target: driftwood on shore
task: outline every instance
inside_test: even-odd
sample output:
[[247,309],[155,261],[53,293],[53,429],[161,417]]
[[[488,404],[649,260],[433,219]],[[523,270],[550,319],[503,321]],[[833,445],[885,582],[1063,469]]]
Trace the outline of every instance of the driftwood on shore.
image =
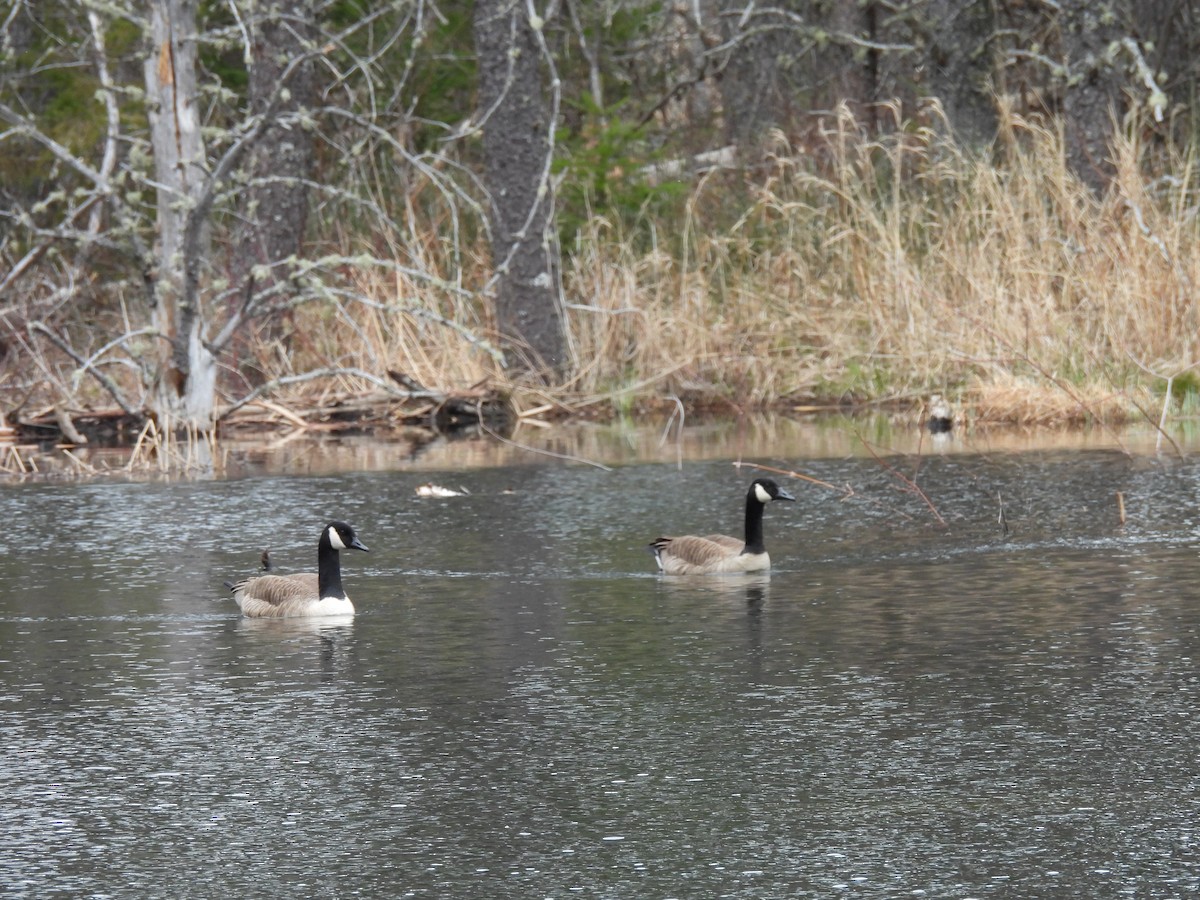
[[500,433],[508,433],[516,415],[508,397],[484,385],[478,385],[461,391],[446,393],[427,391],[415,392],[406,399],[383,393],[325,396],[315,403],[285,403],[262,399],[249,403],[221,419],[220,429],[271,428],[286,427],[317,431],[340,432],[372,431],[398,427],[422,427],[437,433],[452,432],[481,423]]
[[[440,392],[422,388],[396,373],[389,373],[404,392],[332,393],[281,400],[262,397],[241,404],[218,416],[218,433],[235,433],[245,431],[299,430],[330,433],[384,432],[399,428],[422,428],[441,435],[480,425],[499,434],[509,434],[517,417],[509,396],[483,382],[458,391]],[[90,444],[117,446],[133,443],[146,425],[147,413],[130,413],[118,407],[82,410],[53,407],[26,413],[10,413],[12,428],[18,440],[32,442],[53,441],[69,445]]]

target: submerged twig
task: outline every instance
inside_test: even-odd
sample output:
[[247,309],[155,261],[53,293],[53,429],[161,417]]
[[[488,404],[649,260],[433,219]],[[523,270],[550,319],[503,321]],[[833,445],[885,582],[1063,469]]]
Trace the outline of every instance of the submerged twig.
[[484,433],[503,444],[537,454],[582,463],[606,471],[612,471],[611,467],[595,461],[569,454],[560,453],[530,446],[504,437],[488,427],[481,416],[478,423],[480,428]]
[[1161,378],[1166,381],[1163,403],[1157,424],[1135,401],[1134,405],[1156,429],[1157,434],[1155,451],[1160,452],[1163,439],[1167,440],[1180,458],[1184,455],[1179,447],[1166,431],[1167,420],[1174,391],[1174,382],[1175,378],[1188,372],[1200,365],[1200,361],[1192,362],[1167,377],[1153,370],[1132,353],[1127,350],[1126,352],[1131,361],[1144,372],[1152,377]]
[[659,445],[660,449],[665,444],[672,429],[672,425],[678,422],[675,432],[676,463],[677,469],[682,470],[683,461],[682,456],[682,443],[685,420],[685,406],[678,396],[672,394],[669,399],[673,401],[675,405],[660,438]]
[[14,446],[5,446],[3,452],[3,461],[0,465],[0,470],[7,474],[28,474],[29,468],[21,455],[19,447]]
[[672,394],[668,399],[673,400],[674,406],[665,426],[659,442],[660,447],[665,444],[671,431],[672,426],[678,416],[678,427],[676,431],[676,441],[678,442],[682,436],[685,423],[685,408],[683,403],[678,396]]
[[875,450],[867,440],[858,434],[859,439],[865,448],[875,461],[904,484],[906,490],[917,495],[923,501],[939,524],[946,527],[947,523],[938,510],[926,492],[911,478],[905,475],[877,454]]
[[95,467],[80,458],[66,448],[62,448],[61,451],[79,470],[88,475],[96,475],[97,471]]
[[[144,453],[160,451],[160,437],[154,419],[147,419],[137,438],[126,465],[126,471],[132,471],[135,465],[141,460]],[[143,450],[146,446],[150,450]]]
[[[806,481],[816,485],[842,494],[844,500],[859,499],[883,508],[889,508],[873,498],[862,496],[849,484],[839,486],[793,470],[789,470],[739,460],[732,462],[735,468],[745,467]],[[888,509],[908,521],[913,521],[915,517],[898,510]]]
[[828,489],[842,493],[847,497],[856,496],[854,489],[849,485],[839,486],[793,470],[789,470],[739,460],[732,462],[735,469],[744,467],[786,476],[806,481]]

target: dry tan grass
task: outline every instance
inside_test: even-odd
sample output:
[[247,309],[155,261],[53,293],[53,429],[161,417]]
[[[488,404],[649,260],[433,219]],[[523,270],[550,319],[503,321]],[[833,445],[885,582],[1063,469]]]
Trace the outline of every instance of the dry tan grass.
[[[964,400],[972,421],[977,424],[1012,424],[1053,426],[1076,425],[1088,422],[1123,422],[1137,416],[1137,409],[1129,393],[1093,384],[1077,387],[1057,384],[1047,379],[1037,379],[1009,374],[998,374],[976,387]],[[1148,398],[1142,398],[1147,406],[1152,405]]]
[[[1120,421],[1156,404],[1150,392],[1200,359],[1200,311],[1190,288],[1200,277],[1200,244],[1197,240],[1194,159],[1183,151],[1146,144],[1132,125],[1112,148],[1119,176],[1106,196],[1096,197],[1067,169],[1059,133],[1008,113],[992,161],[963,152],[933,106],[925,123],[905,125],[886,138],[868,139],[848,111],[833,116],[815,139],[797,148],[779,136],[749,191],[749,200],[729,221],[730,185],[713,176],[696,184],[679,222],[655,222],[651,241],[626,239],[618,224],[596,215],[563,261],[572,372],[566,382],[546,392],[514,384],[475,338],[494,342],[486,303],[473,294],[489,275],[483,247],[468,248],[462,293],[378,272],[354,276],[354,288],[377,306],[349,300],[297,313],[310,342],[285,367],[338,364],[378,372],[396,369],[433,388],[452,389],[490,378],[533,406],[550,397],[567,405],[609,403],[616,408],[666,397],[749,408],[792,402],[905,400],[913,403],[932,390],[974,406],[979,421],[1058,422],[1094,419]],[[413,246],[392,235],[394,253],[450,280],[455,263],[432,238]]]
[[968,157],[947,135],[940,120],[872,142],[845,111],[829,123],[818,144],[800,150],[780,142],[753,202],[731,228],[710,228],[700,213],[715,186],[700,184],[689,207],[682,254],[632,257],[625,247],[604,244],[600,230],[568,274],[569,291],[596,311],[571,316],[577,351],[582,362],[578,390],[601,392],[626,383],[650,391],[698,396],[724,393],[747,405],[805,396],[880,400],[939,390],[985,404],[981,417],[1032,421],[1128,417],[1147,385],[1200,361],[1200,320],[1189,289],[1200,274],[1190,157],[1152,157],[1133,131],[1114,146],[1120,176],[1108,195],[1098,199],[1066,169],[1059,134],[1009,115],[998,163]]

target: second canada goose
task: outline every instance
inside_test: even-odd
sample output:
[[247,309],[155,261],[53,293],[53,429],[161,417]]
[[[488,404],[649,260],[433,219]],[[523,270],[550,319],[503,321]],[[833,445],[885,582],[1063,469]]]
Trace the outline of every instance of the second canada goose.
[[945,434],[952,430],[954,422],[954,413],[952,407],[941,394],[935,394],[930,397],[928,405],[928,412],[926,423],[928,430],[933,434]]
[[770,560],[763,541],[763,511],[766,503],[776,500],[794,501],[795,497],[783,489],[771,478],[757,478],[751,484],[746,495],[744,540],[725,535],[660,537],[649,544],[661,572],[668,575],[739,573],[770,569]]
[[261,575],[230,585],[235,600],[245,616],[254,618],[341,615],[353,614],[354,608],[342,585],[339,552],[347,549],[368,550],[348,524],[334,520],[324,527],[318,545],[318,572],[289,575]]

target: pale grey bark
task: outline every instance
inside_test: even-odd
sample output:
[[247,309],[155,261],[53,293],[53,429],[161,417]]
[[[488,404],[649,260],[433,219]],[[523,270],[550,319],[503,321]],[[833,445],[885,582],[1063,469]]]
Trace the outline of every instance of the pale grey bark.
[[203,340],[204,317],[196,284],[204,250],[206,228],[199,207],[210,186],[205,168],[205,149],[200,127],[196,73],[197,40],[196,21],[197,0],[153,0],[150,11],[150,44],[144,66],[147,106],[157,188],[158,270],[155,286],[154,323],[160,336],[150,409],[162,420],[187,424],[206,430],[212,426],[215,398],[216,362]]

